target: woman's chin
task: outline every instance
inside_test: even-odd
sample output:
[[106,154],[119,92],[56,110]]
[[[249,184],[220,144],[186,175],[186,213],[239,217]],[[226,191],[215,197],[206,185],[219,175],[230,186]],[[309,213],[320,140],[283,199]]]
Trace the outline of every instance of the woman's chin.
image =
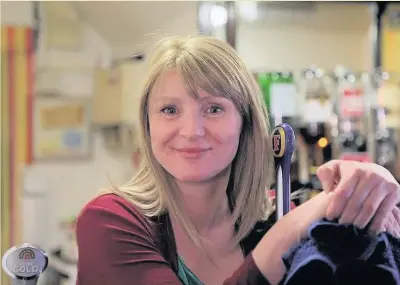
[[178,181],[185,183],[199,183],[208,181],[214,177],[216,175],[214,175],[210,173],[203,173],[205,174],[199,173],[191,173],[183,174],[181,173],[180,175],[174,176]]
[[208,182],[226,175],[229,175],[230,171],[230,166],[221,169],[216,167],[217,168],[199,168],[195,170],[187,171],[173,171],[169,172],[175,179],[181,182],[186,183],[197,183]]

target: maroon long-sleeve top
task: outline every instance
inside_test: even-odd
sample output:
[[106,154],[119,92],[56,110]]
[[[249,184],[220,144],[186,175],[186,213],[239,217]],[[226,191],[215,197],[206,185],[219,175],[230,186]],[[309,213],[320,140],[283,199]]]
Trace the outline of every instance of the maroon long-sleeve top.
[[[177,256],[175,242],[172,237],[169,219],[167,214],[161,216],[151,220],[143,215],[132,203],[114,194],[108,194],[96,198],[89,202],[80,213],[77,223],[77,240],[79,252],[78,275],[77,285],[157,285],[161,284],[182,285],[177,273]],[[224,281],[223,285],[270,285],[255,264],[250,253],[265,233],[272,225],[273,221],[257,223],[253,230],[240,244],[246,257],[244,262],[233,274]]]

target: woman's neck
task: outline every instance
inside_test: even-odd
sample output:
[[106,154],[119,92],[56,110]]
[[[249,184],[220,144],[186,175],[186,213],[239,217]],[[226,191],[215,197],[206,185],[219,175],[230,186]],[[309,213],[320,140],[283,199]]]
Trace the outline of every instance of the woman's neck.
[[231,218],[231,211],[226,191],[228,186],[230,170],[211,181],[199,183],[185,183],[178,181],[176,182],[180,191],[183,201],[186,213],[190,215],[191,219],[199,233],[206,233],[211,231],[215,228],[226,222],[230,222]]

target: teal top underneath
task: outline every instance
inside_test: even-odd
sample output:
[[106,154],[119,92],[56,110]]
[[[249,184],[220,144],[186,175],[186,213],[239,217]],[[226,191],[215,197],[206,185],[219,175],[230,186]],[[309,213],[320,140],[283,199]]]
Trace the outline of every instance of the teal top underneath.
[[186,266],[184,262],[180,256],[178,256],[178,275],[184,285],[204,285],[190,269]]

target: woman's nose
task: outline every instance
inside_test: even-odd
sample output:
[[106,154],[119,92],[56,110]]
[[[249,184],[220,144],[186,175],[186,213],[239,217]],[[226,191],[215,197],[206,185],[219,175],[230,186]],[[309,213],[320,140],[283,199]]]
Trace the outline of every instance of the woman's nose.
[[203,136],[205,133],[204,122],[204,118],[199,114],[193,114],[193,113],[181,117],[181,123],[180,134],[184,137],[188,139],[195,139],[195,138]]

